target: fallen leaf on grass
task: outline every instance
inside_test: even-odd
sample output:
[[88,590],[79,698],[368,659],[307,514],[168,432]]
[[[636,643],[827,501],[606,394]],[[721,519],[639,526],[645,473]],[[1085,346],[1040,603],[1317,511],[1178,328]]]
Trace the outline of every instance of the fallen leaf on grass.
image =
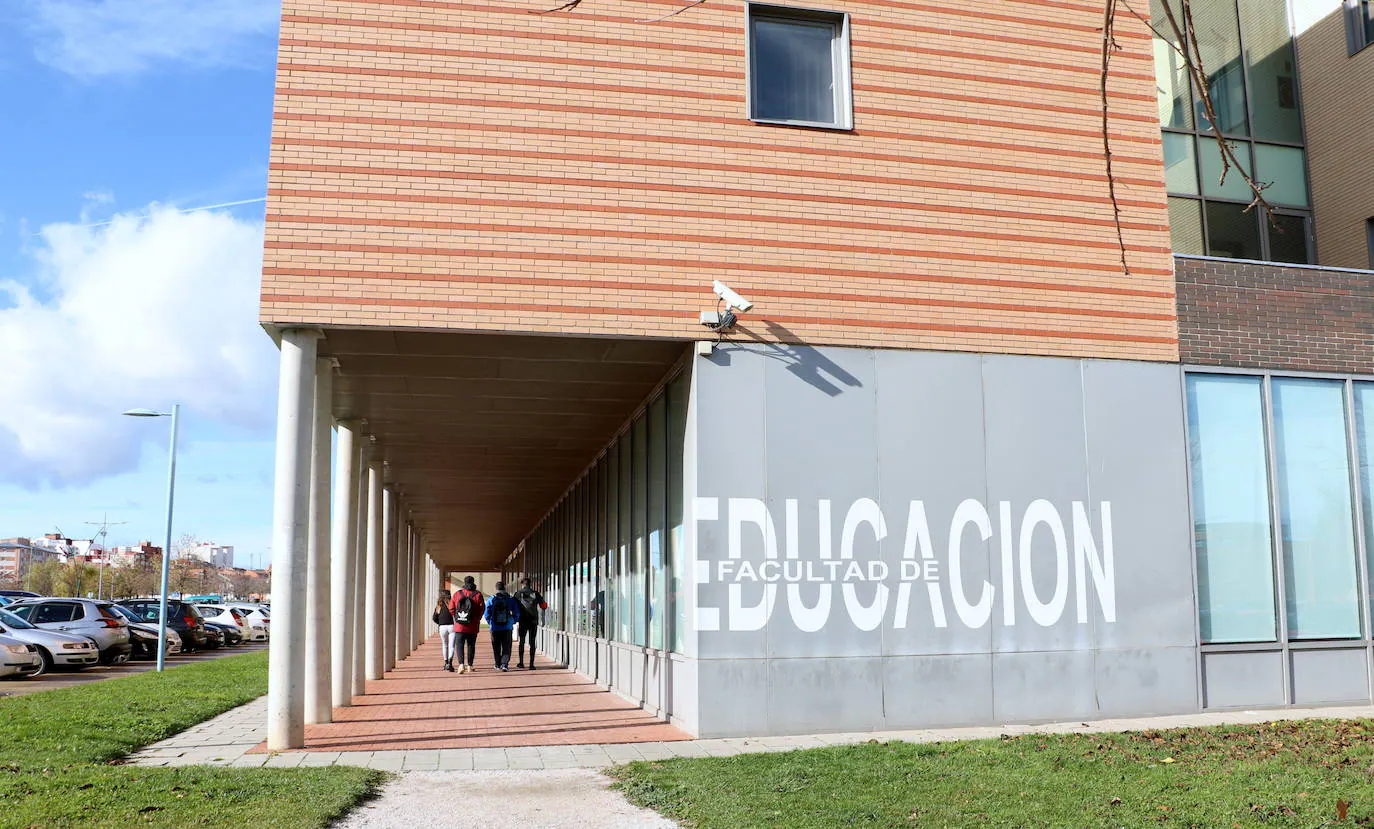
[[1342,821],[1346,820],[1350,803],[1343,799],[1338,799],[1336,804],[1337,818]]
[[1175,762],[1174,758],[1170,757],[1166,757],[1161,760],[1161,762],[1166,764],[1170,764]]

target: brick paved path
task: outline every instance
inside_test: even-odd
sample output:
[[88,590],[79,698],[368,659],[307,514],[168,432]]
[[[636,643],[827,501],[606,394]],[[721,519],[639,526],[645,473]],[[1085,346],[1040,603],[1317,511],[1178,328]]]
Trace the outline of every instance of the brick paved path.
[[[494,671],[489,640],[484,630],[478,640],[475,672],[463,675],[443,671],[438,638],[425,643],[381,680],[367,682],[367,695],[356,699],[353,706],[334,710],[334,723],[306,726],[306,751],[336,752],[636,743],[687,740],[689,735],[596,685],[591,681],[540,656],[537,671]],[[266,751],[265,742],[252,751]]]

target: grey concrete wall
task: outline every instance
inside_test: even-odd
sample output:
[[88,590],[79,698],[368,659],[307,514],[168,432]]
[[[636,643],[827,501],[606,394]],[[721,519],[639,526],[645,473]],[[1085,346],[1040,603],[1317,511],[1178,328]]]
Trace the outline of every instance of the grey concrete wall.
[[696,459],[689,496],[687,547],[696,556],[692,614],[696,698],[688,708],[701,736],[756,735],[1044,720],[1194,711],[1200,702],[1179,367],[1129,362],[731,344],[695,362],[691,436]]

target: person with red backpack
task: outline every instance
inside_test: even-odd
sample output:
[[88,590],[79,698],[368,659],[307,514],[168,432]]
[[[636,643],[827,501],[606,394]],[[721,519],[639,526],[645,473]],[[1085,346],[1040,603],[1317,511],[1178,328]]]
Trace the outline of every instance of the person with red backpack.
[[450,610],[458,640],[456,650],[459,666],[457,673],[467,673],[475,670],[475,658],[476,642],[484,610],[485,601],[483,595],[477,588],[473,576],[467,576],[464,581],[463,586],[453,598],[450,606]]

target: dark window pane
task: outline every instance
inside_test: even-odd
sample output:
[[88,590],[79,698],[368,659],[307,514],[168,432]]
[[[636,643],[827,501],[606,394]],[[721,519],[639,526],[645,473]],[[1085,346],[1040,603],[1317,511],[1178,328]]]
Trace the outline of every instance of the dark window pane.
[[752,66],[753,76],[753,117],[762,119],[824,123],[835,123],[834,64],[832,46],[837,28],[832,24],[814,21],[757,18],[753,20]]
[[1370,268],[1374,270],[1374,217],[1366,219],[1366,224],[1367,250]]
[[1301,264],[1310,264],[1308,253],[1306,220],[1304,216],[1274,214],[1271,221],[1266,226],[1269,243],[1269,261]]
[[[1202,65],[1208,80],[1208,87],[1219,126],[1224,133],[1230,135],[1248,135],[1249,128],[1245,104],[1244,74],[1242,64],[1236,0],[1212,0],[1208,2],[1192,5],[1192,12]],[[1212,128],[1200,100],[1197,104],[1199,125],[1203,130]]]
[[1202,204],[1200,200],[1181,198],[1168,198],[1168,209],[1173,251],[1180,254],[1201,255],[1205,254],[1202,224]]
[[1297,143],[1303,141],[1298,107],[1293,44],[1289,28],[1287,4],[1270,0],[1240,0],[1240,18],[1248,68],[1249,88],[1253,120],[1252,133],[1258,139]]
[[1258,225],[1257,211],[1245,212],[1245,205],[1209,202],[1206,206],[1208,253],[1214,256],[1257,260],[1262,258]]

